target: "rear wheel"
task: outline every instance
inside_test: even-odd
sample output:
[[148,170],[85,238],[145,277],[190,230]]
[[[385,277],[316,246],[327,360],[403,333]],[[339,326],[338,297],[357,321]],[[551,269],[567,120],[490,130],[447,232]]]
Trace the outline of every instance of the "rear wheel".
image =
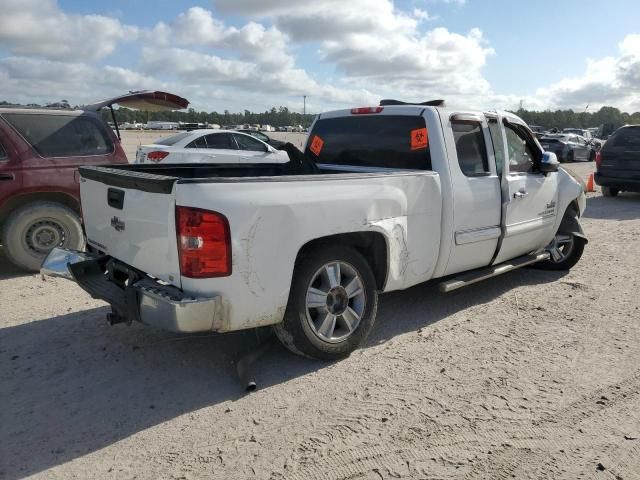
[[323,360],[336,360],[347,356],[364,342],[374,324],[377,307],[377,295],[375,279],[365,259],[354,249],[342,247],[328,247],[304,257],[296,267],[294,275],[287,308],[283,322],[274,326],[276,334],[282,343],[292,352],[305,356]]
[[11,214],[5,223],[2,234],[2,241],[9,259],[14,264],[23,269],[31,271],[39,271],[41,264],[51,249],[58,246],[78,250],[83,249],[85,244],[83,233],[78,215],[71,209],[63,205],[51,202],[34,202],[18,209]]
[[618,195],[619,191],[619,189],[612,187],[607,186],[603,186],[601,187],[603,196],[608,197],[614,197]]

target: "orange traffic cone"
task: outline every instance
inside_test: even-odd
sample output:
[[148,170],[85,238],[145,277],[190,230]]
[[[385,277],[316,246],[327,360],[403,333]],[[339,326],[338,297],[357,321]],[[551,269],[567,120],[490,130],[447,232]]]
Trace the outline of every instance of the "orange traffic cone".
[[591,173],[588,178],[587,187],[587,192],[595,192],[594,175],[595,174]]

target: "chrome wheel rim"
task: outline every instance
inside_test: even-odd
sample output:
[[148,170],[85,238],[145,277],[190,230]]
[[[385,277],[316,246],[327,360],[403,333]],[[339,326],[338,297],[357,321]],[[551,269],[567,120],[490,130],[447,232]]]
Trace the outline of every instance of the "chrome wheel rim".
[[63,245],[68,235],[63,227],[58,223],[49,219],[42,219],[33,223],[25,230],[24,241],[29,251],[38,254],[48,253],[54,247]]
[[550,258],[553,263],[562,263],[570,255],[574,245],[574,239],[573,235],[557,234],[551,242],[547,248],[550,254]]
[[355,268],[346,262],[336,261],[325,264],[315,272],[307,288],[305,301],[307,322],[315,335],[324,342],[335,343],[343,341],[356,330],[364,313],[366,298],[362,278]]

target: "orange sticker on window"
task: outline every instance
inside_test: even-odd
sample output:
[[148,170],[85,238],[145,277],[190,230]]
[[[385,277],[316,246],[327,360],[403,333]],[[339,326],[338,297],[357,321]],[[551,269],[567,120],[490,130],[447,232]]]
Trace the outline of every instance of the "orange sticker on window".
[[309,148],[312,153],[313,153],[317,156],[319,156],[323,147],[324,143],[324,142],[319,136],[315,135],[312,140],[311,144]]
[[418,128],[420,129],[415,129],[411,131],[411,149],[414,150],[428,147],[428,133],[427,128]]

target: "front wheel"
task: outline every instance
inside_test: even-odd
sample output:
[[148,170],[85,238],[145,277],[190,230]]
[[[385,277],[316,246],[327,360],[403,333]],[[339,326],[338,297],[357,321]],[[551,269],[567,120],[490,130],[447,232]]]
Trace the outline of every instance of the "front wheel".
[[619,191],[617,188],[615,188],[607,186],[603,186],[602,188],[601,186],[603,196],[608,197],[614,197],[618,195]]
[[583,253],[586,242],[585,239],[570,233],[562,233],[558,232],[546,249],[550,254],[550,259],[536,264],[535,267],[546,270],[568,270],[578,263]]
[[364,342],[373,326],[377,309],[377,295],[375,279],[369,266],[361,254],[354,249],[342,247],[327,247],[305,256],[296,266],[288,303],[283,322],[274,326],[276,334],[281,342],[293,353],[322,360],[336,360],[347,356]]

